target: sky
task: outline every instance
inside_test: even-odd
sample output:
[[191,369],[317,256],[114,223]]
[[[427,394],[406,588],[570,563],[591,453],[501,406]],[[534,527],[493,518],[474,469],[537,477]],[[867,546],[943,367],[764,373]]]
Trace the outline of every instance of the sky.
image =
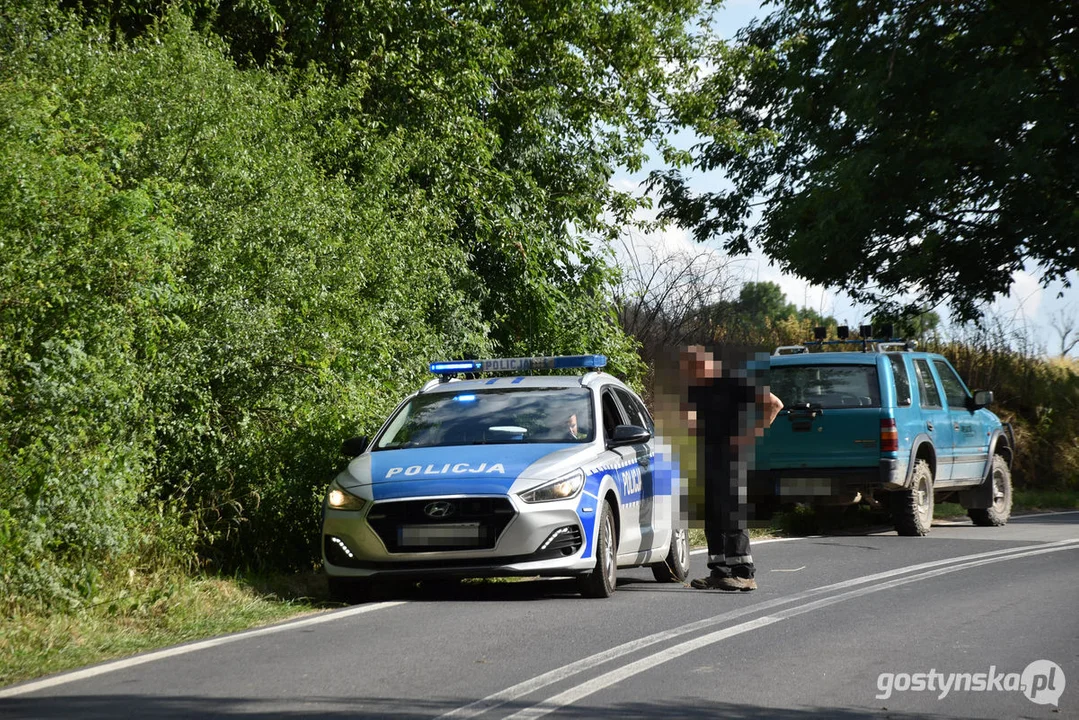
[[[718,262],[727,262],[732,273],[746,281],[768,281],[778,283],[790,302],[836,318],[839,323],[855,326],[868,322],[870,308],[856,303],[844,293],[810,285],[799,278],[784,274],[759,252],[741,258],[727,259],[719,249],[718,241],[701,245],[693,241],[689,232],[671,227],[648,235],[635,235],[630,241],[659,257],[684,251],[698,253],[703,249],[715,253]],[[1079,275],[1071,274],[1072,288],[1065,288],[1060,282],[1043,289],[1036,268],[1029,267],[1013,276],[1014,283],[1009,297],[1000,298],[986,309],[986,320],[1020,337],[1027,348],[1040,354],[1058,355],[1060,351],[1060,336],[1050,323],[1071,317],[1079,328]],[[716,28],[720,35],[728,39],[755,17],[764,14],[757,0],[728,0],[716,14]],[[635,174],[622,173],[612,179],[612,184],[620,190],[640,191],[640,183],[655,166],[650,166]],[[692,183],[701,191],[712,189],[723,180],[722,176],[696,177]],[[965,329],[952,323],[946,307],[934,308],[945,322],[945,333],[959,334]],[[1079,357],[1079,346],[1071,354]]]

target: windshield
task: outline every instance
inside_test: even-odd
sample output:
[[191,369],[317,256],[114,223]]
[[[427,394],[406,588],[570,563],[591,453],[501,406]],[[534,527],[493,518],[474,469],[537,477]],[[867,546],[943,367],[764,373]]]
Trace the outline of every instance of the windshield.
[[802,365],[772,367],[770,374],[770,389],[787,406],[810,404],[824,408],[855,407],[880,407],[880,397],[876,365]]
[[400,409],[376,444],[375,450],[404,448],[517,443],[584,443],[593,440],[595,426],[591,392],[584,388],[549,388],[477,391],[426,394],[415,397]]

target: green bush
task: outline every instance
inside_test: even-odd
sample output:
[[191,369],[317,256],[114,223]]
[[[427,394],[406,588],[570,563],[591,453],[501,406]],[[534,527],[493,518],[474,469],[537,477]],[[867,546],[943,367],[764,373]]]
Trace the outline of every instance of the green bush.
[[[342,438],[374,430],[403,393],[422,382],[428,360],[472,353],[607,352],[615,369],[635,381],[641,371],[634,344],[613,324],[605,287],[611,276],[599,253],[551,251],[566,239],[554,233],[496,268],[476,261],[487,245],[463,239],[460,196],[430,186],[431,157],[452,157],[456,141],[380,124],[361,104],[365,75],[326,79],[316,67],[238,70],[225,46],[175,13],[132,40],[55,11],[25,11],[0,28],[0,434],[0,590],[9,603],[95,602],[103,583],[132,569],[168,565],[217,568],[308,569],[318,562],[318,513],[325,485],[341,464],[336,452]],[[494,294],[483,272],[493,273],[513,293]]]

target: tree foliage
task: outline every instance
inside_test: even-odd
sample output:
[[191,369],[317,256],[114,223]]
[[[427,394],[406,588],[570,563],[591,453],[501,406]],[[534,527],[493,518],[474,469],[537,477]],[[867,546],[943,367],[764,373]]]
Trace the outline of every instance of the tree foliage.
[[1079,33],[1079,5],[1048,0],[1009,2],[990,0],[911,2],[900,0],[870,2],[783,0],[778,9],[740,34],[738,44],[714,49],[715,62],[733,71],[709,77],[679,105],[680,115],[706,137],[693,158],[697,171],[724,170],[734,188],[693,195],[679,170],[656,173],[652,180],[663,193],[667,216],[694,230],[698,239],[721,236],[730,250],[742,252],[756,244],[783,268],[816,284],[843,288],[857,299],[896,309],[896,295],[912,293],[924,308],[948,301],[957,320],[977,317],[983,305],[1009,290],[1015,270],[1036,265],[1044,282],[1063,281],[1079,264],[1079,211]]
[[649,363],[682,346],[715,342],[713,308],[733,295],[737,282],[730,270],[726,257],[707,249],[669,252],[642,242],[624,241],[621,256],[622,275],[616,290],[619,320],[622,328],[640,343],[642,357]]
[[419,383],[431,359],[472,354],[606,353],[614,370],[635,383],[642,375],[634,341],[617,326],[604,238],[636,202],[607,183],[616,164],[639,162],[645,141],[659,132],[658,105],[692,40],[685,30],[694,2],[645,2],[615,7],[582,1],[562,4],[354,4],[80,3],[67,10],[30,2],[0,10],[0,437],[0,579],[6,599],[92,600],[109,575],[171,562],[215,567],[308,568],[317,561],[318,507],[342,437],[373,431],[400,397]]

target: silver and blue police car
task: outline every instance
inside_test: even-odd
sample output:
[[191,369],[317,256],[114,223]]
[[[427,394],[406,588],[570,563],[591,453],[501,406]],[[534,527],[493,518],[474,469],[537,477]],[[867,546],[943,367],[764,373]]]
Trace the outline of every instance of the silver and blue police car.
[[[528,576],[575,576],[583,596],[608,598],[615,589],[618,568],[648,565],[658,581],[681,582],[687,576],[689,557],[688,536],[680,505],[679,480],[669,453],[657,451],[652,418],[638,396],[616,378],[600,370],[607,361],[601,354],[571,357],[512,358],[431,363],[436,377],[399,405],[373,439],[354,438],[343,445],[353,460],[331,483],[324,505],[322,551],[332,596],[345,601],[360,599],[383,578]],[[576,375],[527,375],[531,369],[577,368]]]

